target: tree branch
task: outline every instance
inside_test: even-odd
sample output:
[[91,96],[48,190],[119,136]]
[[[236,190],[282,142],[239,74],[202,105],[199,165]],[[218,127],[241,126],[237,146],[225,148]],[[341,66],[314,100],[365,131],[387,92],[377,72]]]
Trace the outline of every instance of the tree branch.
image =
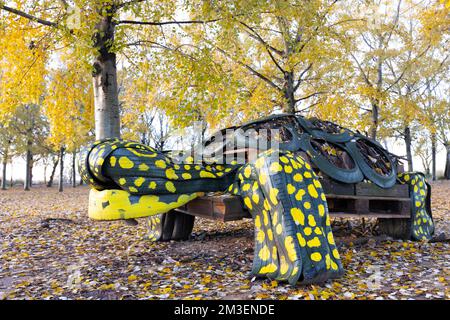
[[154,22],[150,21],[142,21],[124,20],[120,20],[115,22],[116,25],[124,24],[145,25],[156,26],[171,25],[175,24],[179,25],[186,24],[200,24],[211,23],[216,22],[222,20],[220,19],[213,19],[209,20],[191,20],[171,21]]
[[17,15],[25,18],[31,21],[33,21],[41,24],[44,25],[52,27],[58,27],[58,25],[57,23],[42,19],[39,18],[19,10],[3,5],[0,4],[0,9],[2,9],[6,11]]

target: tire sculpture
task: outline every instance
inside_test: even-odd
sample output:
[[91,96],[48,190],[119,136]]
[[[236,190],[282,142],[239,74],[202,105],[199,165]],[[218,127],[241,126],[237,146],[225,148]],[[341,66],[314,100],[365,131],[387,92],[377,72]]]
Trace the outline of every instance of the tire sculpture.
[[[377,183],[379,177],[366,173],[374,170],[368,162],[363,166],[346,146],[343,137],[350,134],[351,130],[345,130],[336,140],[332,133],[317,135],[318,127],[313,130],[306,127],[308,120],[290,115],[279,115],[243,125],[251,129],[276,128],[281,131],[279,149],[272,148],[259,153],[255,160],[240,164],[233,160],[228,165],[215,162],[195,162],[189,155],[165,153],[135,142],[113,139],[97,141],[82,152],[79,165],[80,175],[91,188],[89,204],[89,217],[98,220],[129,219],[147,217],[151,228],[147,238],[153,241],[176,240],[187,239],[195,218],[173,210],[207,192],[224,191],[240,196],[255,222],[255,255],[252,272],[256,276],[297,283],[316,283],[341,276],[344,272],[332,233],[326,199],[318,176],[307,160],[317,165],[319,174],[325,174],[338,181],[348,183],[362,181],[363,175]],[[414,206],[410,225],[413,239],[428,239],[434,231],[429,205],[430,188],[420,174],[399,175],[399,183],[409,183]],[[220,146],[227,144],[229,139],[240,140],[246,145],[252,137],[237,134],[219,141],[219,147],[212,145],[215,153],[222,153]],[[390,173],[396,172],[396,162],[377,144],[377,151],[387,158],[391,169]],[[338,166],[335,158],[344,157],[347,167]],[[323,152],[320,144],[329,146],[332,157]],[[257,134],[256,141],[268,138]],[[351,140],[362,138],[351,135]],[[385,188],[391,182],[382,184]],[[309,144],[299,143],[308,140]],[[304,159],[305,153],[310,159]]]

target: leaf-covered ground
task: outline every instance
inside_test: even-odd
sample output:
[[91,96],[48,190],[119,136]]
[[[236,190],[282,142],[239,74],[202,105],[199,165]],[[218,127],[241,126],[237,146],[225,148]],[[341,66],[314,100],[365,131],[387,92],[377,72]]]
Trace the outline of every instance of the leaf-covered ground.
[[[87,218],[88,188],[67,189],[63,194],[54,189],[36,187],[30,193],[17,189],[0,192],[0,299],[253,299],[449,299],[450,242],[446,241],[440,242],[411,242],[393,241],[377,235],[375,221],[345,220],[334,220],[333,226],[346,272],[344,278],[313,286],[293,286],[268,280],[254,279],[250,276],[253,251],[253,229],[251,221],[240,221],[226,224],[197,219],[193,237],[189,242],[152,243],[144,239],[146,231],[145,220],[141,219],[139,225],[131,226],[121,222],[94,222]],[[437,226],[437,235],[444,232],[447,239],[450,234],[450,182],[438,182],[433,184],[433,212]]]

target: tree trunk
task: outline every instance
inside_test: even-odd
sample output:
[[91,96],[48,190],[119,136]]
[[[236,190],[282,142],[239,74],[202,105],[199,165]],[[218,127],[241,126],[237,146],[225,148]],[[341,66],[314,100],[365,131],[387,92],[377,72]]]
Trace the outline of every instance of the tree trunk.
[[60,161],[60,167],[59,184],[59,192],[63,192],[63,181],[64,163],[64,147],[61,147],[60,150],[60,157],[59,155]]
[[43,178],[44,176],[44,185],[47,185],[47,176],[46,178],[47,172],[47,165],[44,165]]
[[431,140],[432,158],[432,180],[435,181],[436,181],[436,148],[437,142],[436,135],[434,132],[431,136]]
[[448,143],[445,145],[446,149],[446,161],[444,174],[444,178],[448,180],[450,180],[450,143]]
[[116,53],[110,52],[110,48],[114,41],[115,26],[112,22],[112,14],[108,11],[109,15],[103,17],[100,22],[96,25],[95,44],[98,54],[93,64],[94,68],[93,78],[94,92],[95,116],[95,124],[96,138],[100,139],[116,137],[120,137],[120,121],[118,91],[116,65]]
[[10,165],[11,170],[10,179],[10,188],[13,188],[14,184],[13,175],[13,163],[11,160]]
[[371,139],[376,140],[377,136],[378,126],[379,110],[379,106],[378,102],[373,102],[372,105],[372,124],[371,128],[370,137]]
[[52,187],[56,170],[57,167],[59,162],[59,157],[57,157],[53,164],[51,174],[48,181],[47,186],[48,187]]
[[73,152],[72,155],[72,187],[75,188],[76,186],[76,152]]
[[286,113],[294,114],[296,110],[295,107],[296,102],[295,99],[294,79],[294,75],[293,72],[285,72],[284,78],[285,80],[284,88],[283,89],[285,98],[286,98],[288,104],[285,109],[284,107]]
[[7,179],[6,175],[7,171],[6,172],[7,166],[7,156],[5,155],[2,162],[2,181],[1,188],[2,190],[6,190],[6,179]]
[[404,138],[406,147],[406,151],[408,166],[408,170],[409,172],[413,172],[413,161],[411,147],[412,142],[411,133],[409,126],[406,126],[404,130]]
[[25,191],[29,191],[31,186],[31,165],[32,157],[31,146],[31,142],[30,139],[27,143],[26,162],[25,178],[24,185],[24,189]]

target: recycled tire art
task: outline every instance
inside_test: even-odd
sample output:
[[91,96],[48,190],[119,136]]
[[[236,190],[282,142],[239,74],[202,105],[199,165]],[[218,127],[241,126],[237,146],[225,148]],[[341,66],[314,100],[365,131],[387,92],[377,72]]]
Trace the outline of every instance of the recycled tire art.
[[[410,239],[417,240],[429,239],[435,231],[429,204],[430,188],[422,175],[417,173],[403,173],[397,176],[397,159],[378,144],[358,134],[329,122],[287,115],[277,115],[244,124],[236,134],[222,136],[219,140],[209,140],[205,145],[214,151],[208,160],[195,161],[188,153],[171,157],[170,153],[160,152],[148,146],[133,142],[115,139],[97,141],[81,153],[79,168],[82,178],[92,188],[89,203],[89,217],[98,220],[130,219],[148,217],[150,228],[149,239],[153,241],[180,240],[188,238],[195,217],[173,210],[208,192],[225,192],[240,196],[244,206],[254,219],[255,251],[252,272],[255,276],[287,281],[292,284],[299,283],[315,283],[342,276],[344,271],[332,233],[326,197],[320,181],[323,175],[342,183],[351,184],[366,179],[383,188],[390,188],[396,183],[409,184],[411,203],[411,218],[403,223],[409,232]],[[225,147],[236,141],[245,148],[269,139],[273,141],[259,151],[256,157],[243,163],[234,160],[224,164],[214,158],[225,151]],[[241,134],[249,129],[253,129],[252,135]],[[277,137],[273,136],[271,129],[277,129]],[[382,222],[385,228],[391,228],[388,222]]]

